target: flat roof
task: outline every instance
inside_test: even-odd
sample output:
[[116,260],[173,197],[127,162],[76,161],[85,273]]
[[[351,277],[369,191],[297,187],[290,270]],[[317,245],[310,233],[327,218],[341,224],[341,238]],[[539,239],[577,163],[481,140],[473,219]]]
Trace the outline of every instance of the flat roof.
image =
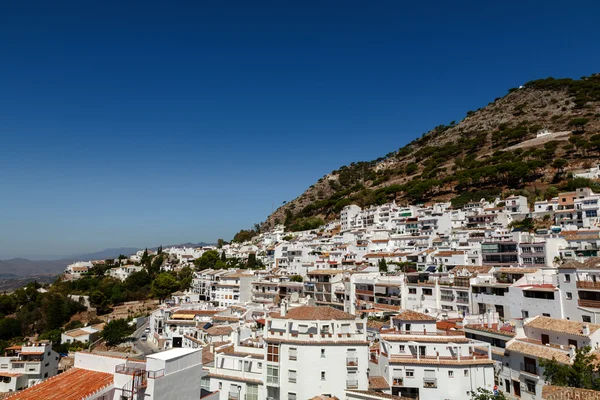
[[176,348],[162,352],[149,355],[146,357],[148,358],[167,361],[173,359],[200,351],[200,349],[182,348]]

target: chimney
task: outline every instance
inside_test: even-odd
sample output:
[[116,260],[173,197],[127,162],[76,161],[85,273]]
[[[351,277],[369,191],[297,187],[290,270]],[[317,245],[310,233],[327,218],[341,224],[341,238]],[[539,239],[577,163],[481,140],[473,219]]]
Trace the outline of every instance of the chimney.
[[281,317],[284,317],[286,315],[287,311],[287,300],[285,299],[281,301],[280,313]]
[[589,336],[590,334],[590,330],[589,325],[585,324],[582,329],[582,334],[585,336]]
[[571,345],[569,347],[569,358],[572,360],[575,356],[575,346]]

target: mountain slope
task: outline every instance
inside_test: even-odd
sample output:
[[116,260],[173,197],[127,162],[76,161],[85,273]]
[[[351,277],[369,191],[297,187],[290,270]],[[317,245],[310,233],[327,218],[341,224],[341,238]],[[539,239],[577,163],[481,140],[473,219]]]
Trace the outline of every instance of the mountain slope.
[[[417,203],[432,200],[450,200],[457,206],[470,199],[500,194],[509,190],[520,190],[531,199],[551,196],[560,185],[566,185],[567,171],[593,165],[600,154],[600,74],[576,80],[551,78],[529,82],[519,89],[511,89],[507,95],[497,99],[477,111],[469,111],[462,121],[436,127],[402,148],[373,161],[352,163],[326,175],[297,198],[277,209],[264,223],[266,228],[284,222],[292,231],[308,226],[316,219],[329,220],[337,217],[344,206],[353,203],[364,206],[392,201]],[[547,130],[551,134],[537,137],[539,133]]]

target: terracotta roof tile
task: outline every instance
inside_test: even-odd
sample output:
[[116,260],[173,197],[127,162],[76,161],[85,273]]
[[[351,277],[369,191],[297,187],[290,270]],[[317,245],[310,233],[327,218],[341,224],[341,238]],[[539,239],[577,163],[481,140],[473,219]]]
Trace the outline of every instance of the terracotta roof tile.
[[569,334],[571,335],[584,336],[583,331],[583,326],[588,325],[591,334],[600,329],[600,324],[583,323],[572,320],[557,319],[543,316],[539,316],[527,322],[524,326],[528,327],[548,330],[556,332]]
[[68,371],[42,382],[14,395],[9,397],[12,400],[79,400],[85,398],[101,389],[113,384],[113,374],[100,372],[77,368],[73,368]]
[[300,320],[354,320],[358,318],[351,314],[339,310],[329,306],[301,306],[292,308],[288,311],[284,317],[273,315],[270,317],[275,318],[280,318]]
[[398,314],[392,317],[392,319],[398,320],[409,321],[436,321],[436,318],[427,315],[422,313],[410,310],[403,310]]
[[515,352],[526,355],[533,356],[538,358],[549,359],[555,358],[559,362],[565,364],[570,364],[571,361],[567,352],[554,349],[550,347],[533,344],[528,343],[516,340],[506,347],[506,350]]

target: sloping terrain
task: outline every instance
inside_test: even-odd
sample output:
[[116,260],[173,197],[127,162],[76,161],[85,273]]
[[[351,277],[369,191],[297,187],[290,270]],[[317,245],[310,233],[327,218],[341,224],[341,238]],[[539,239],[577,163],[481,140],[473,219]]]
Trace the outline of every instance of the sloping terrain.
[[[327,174],[297,198],[283,205],[267,218],[263,227],[270,227],[278,223],[284,223],[292,230],[311,228],[320,222],[336,218],[345,205],[353,203],[364,207],[389,201],[418,203],[433,200],[451,199],[457,206],[471,199],[478,199],[512,191],[519,191],[531,200],[552,196],[558,189],[569,189],[569,170],[596,165],[600,153],[600,74],[575,80],[550,78],[529,82],[518,89],[511,89],[506,96],[498,98],[479,110],[469,111],[462,121],[436,127],[411,143],[376,160],[365,162],[356,162]],[[538,138],[538,133],[550,133]]]

